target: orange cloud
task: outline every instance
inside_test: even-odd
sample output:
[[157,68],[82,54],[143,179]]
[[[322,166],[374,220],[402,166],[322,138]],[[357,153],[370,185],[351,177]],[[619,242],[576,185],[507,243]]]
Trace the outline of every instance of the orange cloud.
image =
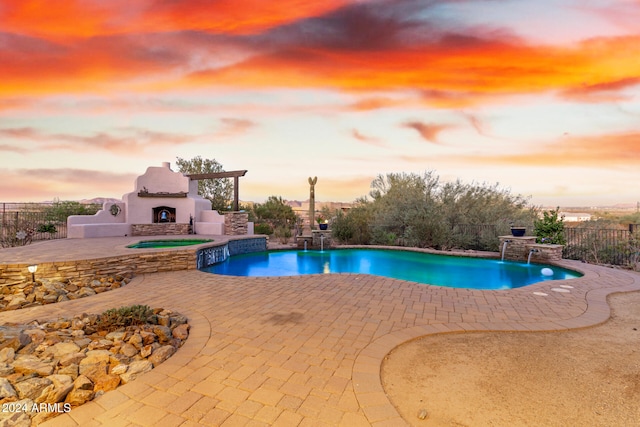
[[588,85],[584,84],[579,87],[567,89],[560,94],[569,99],[585,102],[621,101],[630,98],[619,93],[625,89],[640,86],[640,77],[630,77],[614,81],[610,81]]
[[116,153],[125,153],[130,154],[143,152],[147,149],[159,146],[170,146],[190,143],[197,139],[197,136],[159,132],[132,128],[123,128],[112,133],[98,132],[88,135],[62,134],[49,134],[34,128],[9,128],[0,130],[0,137],[21,141],[35,141],[48,150],[65,150],[86,151],[98,149]]
[[223,118],[219,120],[223,126],[217,133],[217,135],[222,136],[231,136],[241,134],[246,132],[257,125],[252,121],[244,119],[232,118]]
[[349,108],[355,111],[368,111],[387,108],[396,106],[402,103],[397,100],[386,97],[370,97],[363,99],[359,100],[352,104]]
[[[500,28],[447,27],[447,21],[427,17],[433,3],[381,1],[359,2],[343,0],[316,2],[293,0],[278,2],[224,0],[213,2],[171,2],[156,0],[137,2],[67,2],[58,10],[42,0],[13,0],[0,13],[5,33],[0,33],[0,95],[6,96],[39,93],[62,93],[132,91],[211,87],[255,87],[330,88],[348,91],[414,91],[422,94],[425,103],[446,108],[463,108],[488,98],[521,93],[570,92],[581,87],[596,88],[634,80],[640,73],[640,35],[591,39],[572,46],[533,45]],[[394,104],[389,99],[379,98],[354,106],[365,110]]]
[[448,125],[443,125],[427,124],[419,122],[413,121],[402,123],[402,127],[416,130],[420,135],[424,139],[429,142],[437,144],[438,142],[438,136],[442,131],[452,127]]
[[361,132],[355,129],[353,129],[351,133],[352,136],[357,140],[366,144],[379,147],[385,147],[385,144],[381,142],[382,141],[378,138],[373,137],[362,134]]
[[529,153],[495,156],[478,156],[468,160],[482,162],[521,165],[559,167],[566,166],[577,166],[595,168],[608,167],[612,168],[627,167],[636,167],[640,158],[640,132],[629,132],[625,133],[616,133],[592,136],[570,136],[566,135],[558,140],[542,144],[538,144]]
[[317,16],[350,3],[350,0],[325,0],[321,2],[312,2],[300,0],[282,0],[275,2],[260,0],[227,0],[203,1],[125,0],[91,1],[68,0],[63,2],[56,2],[55,7],[48,0],[5,0],[0,11],[4,30],[16,33],[27,33],[49,38],[63,39],[144,32],[168,32],[194,30],[234,34],[249,34],[311,16]]

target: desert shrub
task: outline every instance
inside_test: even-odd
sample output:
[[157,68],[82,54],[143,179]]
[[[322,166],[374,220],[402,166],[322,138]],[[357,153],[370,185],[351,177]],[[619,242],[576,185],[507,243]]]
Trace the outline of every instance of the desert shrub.
[[290,228],[286,226],[279,226],[275,228],[274,233],[275,237],[279,239],[281,243],[286,244],[284,243],[288,243],[289,239],[292,235],[292,232]]
[[131,306],[125,306],[118,308],[109,309],[99,315],[97,322],[98,326],[105,329],[116,329],[121,327],[125,327],[133,325],[140,325],[146,323],[149,318],[153,313],[152,309],[148,306],[144,305],[133,305]]
[[543,218],[534,221],[534,233],[536,236],[537,243],[558,244],[565,245],[566,241],[564,233],[564,225],[563,218],[559,216],[559,206],[554,210],[543,212]]
[[45,223],[43,224],[39,224],[36,231],[39,233],[50,233],[52,234],[57,232],[57,229],[54,223]]
[[270,235],[274,233],[274,230],[272,226],[266,223],[259,223],[254,225],[254,232],[257,234]]
[[371,220],[371,213],[368,204],[362,199],[357,201],[355,206],[346,214],[340,210],[336,211],[331,224],[333,238],[342,243],[363,245],[371,243],[371,236],[369,224]]

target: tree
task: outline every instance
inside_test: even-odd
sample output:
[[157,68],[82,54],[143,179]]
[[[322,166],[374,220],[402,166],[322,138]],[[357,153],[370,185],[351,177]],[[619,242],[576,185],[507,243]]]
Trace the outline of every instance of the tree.
[[371,203],[364,198],[356,200],[353,207],[346,214],[338,209],[332,219],[332,236],[342,243],[365,245],[371,243],[370,224],[372,216],[371,209]]
[[253,212],[257,221],[259,222],[268,223],[272,228],[283,227],[287,227],[290,229],[296,223],[296,216],[291,206],[287,205],[281,196],[270,196],[264,204],[256,203],[253,208]]
[[[233,181],[227,177],[222,179],[206,179],[198,181],[198,194],[211,201],[212,209],[222,211],[230,209],[230,205],[233,198]],[[187,174],[216,173],[224,171],[222,164],[214,159],[202,159],[199,155],[190,160],[186,160],[178,157],[176,161],[180,172]]]
[[[334,237],[340,241],[391,245],[395,244],[443,249],[455,247],[467,247],[472,243],[486,250],[497,249],[496,233],[508,228],[509,220],[532,224],[536,210],[527,206],[527,199],[494,185],[472,183],[467,184],[460,181],[441,183],[434,171],[428,171],[421,175],[414,173],[392,173],[378,176],[371,184],[370,201],[364,200],[358,208],[351,209],[347,215],[338,215],[332,225]],[[464,231],[468,228],[476,232]]]
[[559,216],[559,206],[555,210],[545,211],[543,213],[543,218],[535,221],[534,224],[535,229],[534,232],[537,238],[537,243],[558,244],[565,245],[566,243],[564,232],[564,225],[563,218]]

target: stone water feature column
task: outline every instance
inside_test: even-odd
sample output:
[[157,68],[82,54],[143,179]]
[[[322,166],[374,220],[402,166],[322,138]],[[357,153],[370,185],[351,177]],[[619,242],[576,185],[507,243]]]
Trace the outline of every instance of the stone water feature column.
[[[529,255],[532,250],[530,261],[534,262],[550,262],[562,260],[563,245],[551,244],[536,244],[536,236],[525,236],[521,237],[507,236],[499,236],[499,249],[501,256],[504,247],[504,259],[508,260],[525,261],[529,260]],[[506,242],[506,247],[504,246]]]
[[225,226],[225,235],[244,235],[248,234],[248,213],[244,212],[224,212]]
[[504,259],[509,260],[526,261],[528,256],[527,245],[535,244],[536,236],[530,236],[516,237],[508,235],[510,236],[499,236],[499,249],[501,256],[504,249]]

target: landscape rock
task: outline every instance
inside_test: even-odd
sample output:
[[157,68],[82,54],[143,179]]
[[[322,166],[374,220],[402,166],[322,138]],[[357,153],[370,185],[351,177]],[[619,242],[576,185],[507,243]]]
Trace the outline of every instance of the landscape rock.
[[13,367],[16,372],[26,375],[34,373],[41,376],[47,376],[52,374],[54,369],[53,362],[47,362],[43,361],[36,356],[32,355],[19,355],[13,363]]
[[166,326],[158,325],[157,325],[153,327],[153,333],[158,336],[159,342],[161,343],[165,343],[169,341],[172,337],[172,332],[170,328]]
[[15,350],[11,347],[6,347],[1,350],[0,351],[0,363],[12,363],[15,357]]
[[125,343],[120,347],[119,352],[122,354],[128,357],[132,357],[137,354],[138,354],[139,350],[133,345],[129,343]]
[[80,351],[80,347],[76,344],[72,342],[59,342],[48,348],[43,352],[43,356],[47,357],[48,356],[56,358],[62,358],[70,354],[77,353]]
[[[153,313],[169,316],[168,327],[152,323],[105,329],[98,315],[84,313],[71,319],[58,319],[44,322],[34,321],[27,325],[0,325],[0,402],[14,402],[19,399],[28,403],[30,409],[34,404],[61,405],[71,409],[135,379],[140,375],[153,369],[175,353],[188,337],[189,323],[182,323],[184,316],[161,309],[154,309]],[[55,411],[46,413],[36,411],[25,413],[0,414],[0,427],[8,426],[35,425],[57,415]],[[25,293],[31,289],[26,285]]]
[[0,301],[0,311],[5,311],[21,309],[35,306],[60,302],[89,296],[119,288],[130,282],[130,277],[115,276],[117,277],[103,277],[98,279],[90,280],[69,279],[63,282],[56,280],[51,280],[45,279],[36,281],[5,283],[0,290],[0,294],[4,296]]
[[165,345],[154,350],[152,354],[147,358],[153,365],[155,367],[166,360],[175,353],[176,349],[170,345]]
[[57,403],[63,401],[69,392],[73,389],[74,381],[72,377],[68,375],[62,375],[58,374],[56,375],[51,375],[45,378],[51,381],[51,384],[45,388],[40,396],[36,401],[37,402]]
[[120,375],[122,383],[125,384],[135,379],[139,375],[149,371],[153,369],[153,364],[147,360],[138,360],[140,361],[135,361],[130,364],[128,369],[126,373]]
[[10,398],[17,397],[17,393],[9,381],[5,378],[0,378],[0,399]]
[[20,399],[29,399],[36,400],[42,393],[44,389],[52,383],[52,381],[46,378],[38,377],[30,378],[13,385]]
[[183,340],[187,338],[189,333],[189,325],[185,323],[181,323],[183,324],[179,324],[173,329],[172,334],[172,336],[177,339]]

